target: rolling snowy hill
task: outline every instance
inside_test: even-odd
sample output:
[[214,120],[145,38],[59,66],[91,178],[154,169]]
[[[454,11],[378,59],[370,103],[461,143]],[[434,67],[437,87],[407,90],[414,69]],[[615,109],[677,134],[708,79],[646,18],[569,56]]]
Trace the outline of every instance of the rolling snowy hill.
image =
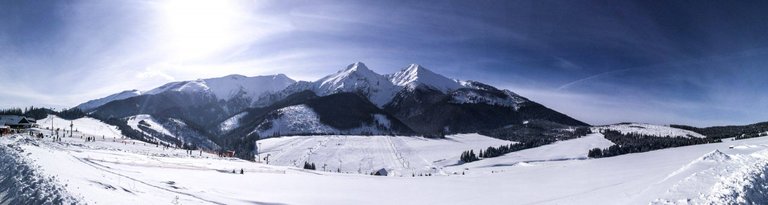
[[642,123],[622,123],[618,124],[594,127],[593,130],[598,133],[601,130],[613,130],[621,132],[623,134],[628,134],[633,133],[661,137],[681,137],[688,138],[692,137],[697,138],[705,138],[706,136],[692,131],[681,129],[663,125],[657,125]]

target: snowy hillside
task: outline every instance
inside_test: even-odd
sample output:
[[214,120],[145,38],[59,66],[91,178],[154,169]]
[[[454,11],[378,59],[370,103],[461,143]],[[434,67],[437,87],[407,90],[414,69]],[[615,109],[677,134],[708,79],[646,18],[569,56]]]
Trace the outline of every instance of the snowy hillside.
[[278,109],[275,114],[277,115],[274,119],[268,120],[257,126],[255,131],[260,135],[258,136],[273,136],[282,134],[289,135],[303,133],[314,133],[318,134],[325,133],[334,133],[339,131],[334,128],[320,122],[319,118],[313,110],[305,105],[297,105]]
[[451,102],[461,104],[484,104],[511,107],[519,109],[521,105],[529,100],[508,90],[500,90],[490,86],[474,81],[462,81],[461,83],[464,87],[472,89],[462,89],[455,92],[451,93]]
[[85,117],[71,121],[62,119],[54,115],[48,115],[48,117],[37,121],[38,125],[42,128],[50,128],[52,125],[55,129],[70,130],[70,124],[72,125],[72,129],[76,131],[73,135],[77,136],[84,135],[102,138],[102,137],[110,139],[117,138],[117,139],[124,138],[122,135],[120,130],[115,126],[107,124],[99,120],[88,117]]
[[210,150],[217,150],[220,148],[217,144],[213,142],[205,135],[191,128],[184,122],[180,120],[172,118],[168,119],[159,119],[155,118],[150,115],[137,115],[126,118],[128,126],[135,130],[140,132],[146,136],[153,138],[157,141],[170,145],[178,145],[177,143],[193,145]]
[[686,130],[671,127],[663,125],[657,125],[641,123],[623,123],[619,124],[600,126],[593,128],[594,131],[599,132],[597,131],[608,129],[618,131],[624,134],[635,133],[645,135],[649,135],[661,137],[669,136],[674,137],[682,137],[689,138],[687,137],[703,138],[707,137],[698,133]]
[[302,104],[287,107],[276,110],[269,118],[257,126],[253,132],[258,133],[259,136],[266,137],[305,134],[357,134],[361,133],[382,134],[386,134],[390,133],[390,122],[387,117],[379,114],[373,114],[374,124],[363,124],[359,127],[346,130],[340,130],[321,122],[320,118],[314,110],[306,105]]
[[155,132],[170,136],[175,138],[176,137],[155,119],[149,115],[136,115],[138,116],[127,117],[127,124],[132,128],[137,131],[143,132],[146,135],[152,135],[149,133],[145,133],[140,127],[141,124],[144,127],[155,131]]
[[305,161],[315,163],[320,170],[336,171],[367,174],[383,168],[388,170],[391,176],[410,176],[414,174],[441,174],[443,167],[458,163],[460,153],[465,150],[486,148],[490,146],[508,145],[514,142],[496,139],[476,134],[449,135],[444,139],[433,139],[417,137],[367,136],[305,136],[270,138],[258,141],[259,151],[262,158],[269,154],[270,164],[287,166],[300,167]]
[[412,89],[420,85],[430,87],[446,94],[463,86],[456,81],[455,81],[433,72],[417,64],[411,64],[406,68],[393,74],[387,76],[394,85],[410,89]]
[[230,131],[237,128],[237,125],[238,127],[240,123],[240,119],[241,119],[247,114],[249,114],[247,112],[243,112],[231,117],[223,122],[219,124],[219,131],[223,133],[226,132]]
[[108,103],[114,101],[125,99],[141,95],[142,93],[141,91],[135,90],[127,90],[129,91],[124,91],[119,93],[113,94],[103,98],[88,101],[77,106],[77,107],[81,109],[81,110],[88,111]]

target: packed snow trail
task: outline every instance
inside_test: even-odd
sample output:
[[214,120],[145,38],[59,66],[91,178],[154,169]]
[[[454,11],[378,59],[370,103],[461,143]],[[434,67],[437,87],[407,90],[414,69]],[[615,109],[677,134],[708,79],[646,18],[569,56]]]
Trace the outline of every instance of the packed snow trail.
[[[25,159],[20,154],[24,153],[24,150],[16,144],[8,144],[2,143],[0,147],[0,204],[77,204],[78,200],[70,195],[63,187],[55,182],[56,178],[46,177],[41,174],[37,167]],[[20,139],[21,135],[14,135],[6,138]],[[34,141],[25,140],[27,142],[34,144]]]

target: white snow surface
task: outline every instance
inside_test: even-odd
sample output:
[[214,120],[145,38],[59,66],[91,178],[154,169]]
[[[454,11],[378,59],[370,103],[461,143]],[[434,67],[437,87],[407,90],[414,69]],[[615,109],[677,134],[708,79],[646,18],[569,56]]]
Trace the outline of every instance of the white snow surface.
[[229,100],[242,94],[245,97],[255,100],[263,94],[276,92],[281,90],[296,82],[281,73],[276,75],[272,75],[248,77],[240,75],[231,75],[217,78],[203,79],[170,83],[144,93],[149,95],[167,92],[189,92],[193,93],[198,92],[211,94],[215,96],[220,100]]
[[73,135],[78,137],[81,136],[87,136],[112,139],[113,138],[125,138],[121,133],[120,129],[115,126],[107,124],[99,120],[89,117],[85,117],[73,120],[66,120],[53,115],[48,115],[48,117],[36,121],[41,128],[49,129],[52,125],[55,128],[59,128],[68,132],[70,129],[70,124],[72,125]]
[[[559,141],[552,144],[542,146],[511,153],[498,157],[485,159],[469,163],[463,164],[451,169],[458,170],[468,168],[486,167],[507,166],[512,166],[538,162],[575,160],[583,160],[587,159],[588,150],[595,148],[607,148],[615,144],[604,138],[602,134],[596,133],[579,138],[563,141]],[[476,154],[481,150],[474,150]]]
[[402,70],[387,76],[394,85],[410,89],[412,89],[420,85],[427,86],[445,93],[461,88],[463,86],[456,81],[435,73],[417,64],[412,64]]
[[642,123],[620,123],[622,124],[606,125],[593,128],[593,131],[599,132],[599,131],[608,129],[618,131],[624,134],[635,133],[639,134],[655,136],[660,137],[683,137],[687,138],[691,136],[697,138],[703,138],[707,137],[698,133],[682,129],[674,128],[669,126],[663,125],[657,125]]
[[[768,138],[764,137],[674,148],[598,159],[574,160],[537,160],[572,158],[578,149],[568,144],[586,147],[608,145],[596,135],[561,142],[529,151],[530,156],[553,152],[548,156],[538,157],[532,161],[514,157],[491,158],[458,166],[440,165],[441,159],[452,160],[463,150],[499,145],[507,142],[467,135],[443,140],[383,136],[371,137],[359,136],[350,138],[346,141],[340,136],[302,137],[290,137],[262,140],[262,154],[271,153],[272,161],[283,157],[287,159],[311,152],[309,160],[334,159],[333,155],[343,157],[342,170],[351,170],[351,174],[322,171],[322,165],[317,165],[319,171],[302,170],[291,166],[278,166],[220,157],[195,151],[190,155],[183,150],[167,149],[140,142],[116,140],[99,140],[87,143],[78,138],[64,138],[62,142],[52,142],[50,138],[38,139],[24,135],[0,136],[0,149],[23,154],[13,154],[19,159],[12,162],[28,163],[28,167],[37,167],[35,176],[43,183],[56,183],[80,203],[97,204],[353,204],[650,204],[763,204],[766,199],[768,156]],[[439,171],[428,177],[397,176],[381,177],[355,173],[360,165],[370,160],[375,165],[398,164],[401,158],[412,167],[435,166]],[[27,172],[3,172],[2,177],[24,177]],[[494,167],[480,162],[486,160],[496,160]],[[389,144],[394,144],[398,151],[387,151]],[[231,173],[241,169],[245,170],[243,175]],[[354,155],[369,156],[356,161]],[[332,146],[342,147],[333,153]],[[385,157],[387,153],[400,153],[393,156]],[[416,151],[409,153],[406,146]],[[310,151],[305,147],[315,147]]]
[[113,101],[121,100],[141,95],[142,93],[141,91],[135,90],[128,90],[118,93],[114,94],[101,98],[89,101],[79,105],[77,107],[81,109],[81,110],[88,111],[95,108],[99,107]]
[[476,134],[447,135],[445,139],[434,139],[419,137],[391,136],[302,136],[271,138],[257,141],[262,158],[269,154],[269,164],[298,167],[302,167],[305,162],[315,163],[319,170],[338,171],[349,173],[367,174],[383,168],[387,170],[391,176],[412,176],[412,174],[445,174],[442,169],[446,166],[458,164],[461,152],[471,149],[482,149],[492,146],[508,145],[514,142],[492,138]]

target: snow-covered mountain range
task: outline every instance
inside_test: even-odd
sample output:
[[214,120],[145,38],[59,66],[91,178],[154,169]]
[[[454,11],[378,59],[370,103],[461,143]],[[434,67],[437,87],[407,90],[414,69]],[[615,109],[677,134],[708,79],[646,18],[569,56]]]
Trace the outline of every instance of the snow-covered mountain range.
[[[82,104],[78,107],[101,119],[127,122],[135,116],[150,117],[167,125],[178,125],[188,130],[183,133],[194,133],[195,136],[173,136],[174,139],[195,139],[201,141],[200,136],[206,136],[222,147],[238,146],[245,151],[253,148],[250,144],[239,142],[284,135],[331,134],[384,134],[441,136],[445,134],[475,132],[511,125],[518,125],[527,120],[544,120],[566,125],[582,126],[586,124],[514,93],[475,81],[463,81],[448,78],[417,64],[411,64],[392,74],[378,74],[360,61],[344,67],[337,72],[311,82],[303,81],[297,82],[282,74],[251,77],[232,75],[216,78],[174,82],[146,91],[127,91]],[[287,115],[299,113],[301,117]],[[146,140],[157,140],[157,136]]]
[[133,97],[138,96],[142,94],[142,92],[138,90],[129,90],[114,94],[101,98],[89,101],[76,106],[82,110],[87,111],[94,109],[110,102],[114,101],[121,100]]
[[214,96],[219,100],[228,101],[238,97],[242,97],[251,99],[255,99],[264,94],[281,90],[290,85],[297,82],[282,74],[273,75],[249,77],[238,75],[232,75],[216,78],[204,79],[200,79],[192,81],[186,81],[169,83],[154,89],[145,92],[145,94],[150,95],[168,92],[206,93]]
[[89,111],[113,101],[118,101],[133,97],[145,95],[153,95],[171,92],[188,93],[209,95],[223,101],[231,101],[238,98],[249,101],[257,99],[263,94],[279,91],[296,82],[296,81],[282,74],[250,77],[239,75],[232,75],[216,78],[194,80],[168,83],[162,86],[146,91],[131,90],[125,91],[102,98],[86,102],[77,106],[80,110]]

